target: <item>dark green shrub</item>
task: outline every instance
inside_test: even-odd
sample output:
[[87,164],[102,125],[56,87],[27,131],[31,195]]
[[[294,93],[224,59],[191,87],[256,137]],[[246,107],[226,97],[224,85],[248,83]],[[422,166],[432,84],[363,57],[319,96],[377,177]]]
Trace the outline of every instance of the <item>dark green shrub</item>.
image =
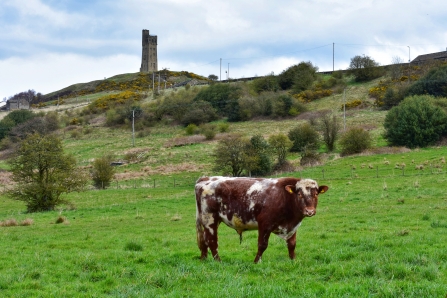
[[408,97],[397,106],[392,108],[385,117],[384,128],[385,126],[385,137],[390,145],[405,146],[410,148],[431,146],[440,139],[442,135],[446,133],[447,117],[446,113],[440,108],[434,105],[432,96],[424,95]]
[[372,143],[372,139],[371,138],[370,133],[362,128],[351,128],[345,133],[341,136],[340,140],[341,154],[344,155],[349,155],[363,152],[365,150],[370,148]]
[[279,89],[278,78],[273,75],[269,75],[253,80],[251,83],[252,89],[258,94],[265,91],[271,91],[275,92]]
[[185,112],[183,109],[183,117],[181,118],[181,122],[183,125],[194,124],[198,125],[216,120],[217,120],[218,116],[215,111],[215,110],[209,102],[198,101],[191,104],[189,108]]
[[217,83],[201,89],[195,97],[193,101],[201,101],[210,103],[217,112],[219,116],[227,116],[230,114],[238,114],[235,107],[237,104],[237,100],[241,95],[241,89],[239,86],[232,84],[227,84]]
[[315,150],[319,148],[320,142],[320,136],[316,129],[306,122],[290,130],[288,134],[289,139],[294,143],[289,151],[296,152],[304,152],[304,148],[305,149]]
[[431,69],[425,76],[411,85],[408,91],[409,95],[422,95],[424,94],[436,96],[447,96],[447,64],[439,67]]
[[307,89],[310,87],[316,78],[316,72],[318,71],[318,67],[314,66],[311,62],[303,62],[292,66],[282,72],[278,77],[278,82],[282,90],[294,89],[294,93],[298,93]]
[[393,107],[398,105],[404,98],[407,93],[407,87],[401,86],[395,88],[391,87],[387,88],[387,89],[384,96],[382,100],[383,104],[382,103],[382,108],[386,110],[390,109]]

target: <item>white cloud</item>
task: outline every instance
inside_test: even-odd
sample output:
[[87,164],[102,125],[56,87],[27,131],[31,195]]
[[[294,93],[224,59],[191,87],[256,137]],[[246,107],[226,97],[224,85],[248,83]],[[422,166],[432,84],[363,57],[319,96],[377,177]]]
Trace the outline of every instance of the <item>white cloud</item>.
[[0,98],[8,97],[20,92],[30,89],[46,94],[66,87],[73,84],[99,80],[122,73],[127,73],[138,72],[140,62],[139,57],[126,55],[107,56],[99,58],[95,58],[73,54],[47,54],[25,58],[12,58],[0,61],[0,69],[9,71],[4,71],[0,72]]

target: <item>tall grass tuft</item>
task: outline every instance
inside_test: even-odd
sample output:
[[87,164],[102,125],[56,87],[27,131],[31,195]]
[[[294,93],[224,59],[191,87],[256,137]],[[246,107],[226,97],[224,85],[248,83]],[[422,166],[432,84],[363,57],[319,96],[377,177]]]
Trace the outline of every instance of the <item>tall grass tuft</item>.
[[143,251],[143,246],[140,244],[133,241],[131,241],[125,244],[124,250],[129,251]]

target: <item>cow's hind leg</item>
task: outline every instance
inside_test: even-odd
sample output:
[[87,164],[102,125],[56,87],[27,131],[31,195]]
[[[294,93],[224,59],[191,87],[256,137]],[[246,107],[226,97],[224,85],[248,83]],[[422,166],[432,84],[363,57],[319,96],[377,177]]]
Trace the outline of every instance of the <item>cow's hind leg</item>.
[[287,243],[289,255],[290,259],[295,259],[295,255],[296,239],[296,233],[294,233],[292,237],[287,240]]
[[220,261],[220,258],[218,254],[218,245],[217,228],[218,224],[213,224],[208,227],[205,227],[204,231],[205,241],[206,245],[210,248],[212,255],[215,260]]
[[199,248],[201,252],[201,256],[200,259],[203,260],[207,258],[208,250],[208,246],[206,245],[204,228],[202,224],[201,224],[199,220],[198,219],[196,223],[197,237],[197,243]]
[[261,260],[263,252],[267,249],[268,245],[268,241],[270,236],[271,231],[264,231],[263,229],[259,229],[258,240],[258,251],[254,261],[254,263],[258,263]]

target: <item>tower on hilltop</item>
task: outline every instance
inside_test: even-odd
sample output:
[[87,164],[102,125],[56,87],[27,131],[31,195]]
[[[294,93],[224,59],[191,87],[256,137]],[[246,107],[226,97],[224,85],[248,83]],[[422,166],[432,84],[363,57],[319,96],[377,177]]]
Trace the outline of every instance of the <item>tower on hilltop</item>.
[[143,29],[142,32],[142,61],[141,65],[140,72],[149,72],[158,71],[157,45],[157,36],[155,35],[151,36],[149,33],[149,30]]

